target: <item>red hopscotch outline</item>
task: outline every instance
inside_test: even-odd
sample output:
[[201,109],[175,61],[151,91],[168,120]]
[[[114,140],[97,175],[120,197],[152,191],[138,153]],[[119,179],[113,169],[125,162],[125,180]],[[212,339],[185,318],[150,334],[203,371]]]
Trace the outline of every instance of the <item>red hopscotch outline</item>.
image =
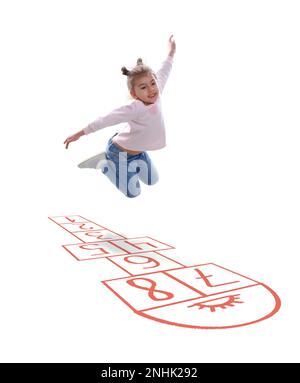
[[[141,254],[149,252],[155,252],[155,250],[147,250],[143,250],[132,253],[131,253],[114,243],[110,243],[113,242],[120,241],[124,241],[124,239],[113,239],[109,240],[102,240],[95,242],[87,242],[72,244],[60,245],[67,250],[76,260],[81,261],[88,261],[96,259],[102,259],[104,258],[117,256],[124,255],[130,255]],[[89,244],[94,245],[98,243],[102,243],[103,242],[107,242],[123,251],[125,253],[102,256],[100,254],[98,257],[96,256],[92,258],[82,259],[78,259],[75,254],[73,254],[70,250],[65,247],[68,246],[73,246],[78,245]],[[166,248],[156,250],[157,251],[165,251],[174,249],[175,248],[170,245],[166,244],[151,237],[147,236],[143,237],[125,238],[128,240],[143,238],[147,238],[166,246],[170,247]],[[170,260],[172,260],[171,257]],[[96,250],[98,249],[93,249]]]
[[[121,248],[120,249],[127,252],[125,254],[109,255],[98,258],[83,259],[88,260],[101,259],[106,258],[122,270],[129,274],[129,277],[123,277],[102,281],[101,282],[110,290],[135,313],[146,318],[162,323],[179,327],[198,329],[211,329],[215,330],[220,329],[225,329],[241,327],[259,322],[271,317],[281,308],[281,300],[275,291],[268,286],[251,278],[242,275],[222,266],[220,266],[212,262],[198,265],[188,266],[182,265],[182,267],[162,270],[155,272],[145,274],[135,274],[133,275],[114,262],[110,259],[117,256],[128,255],[136,255],[151,252],[156,253],[176,263],[180,264],[171,258],[158,253],[158,251],[163,251],[175,249],[175,247],[165,244],[166,245],[171,247],[167,249],[150,250],[134,253],[129,253],[125,250]],[[107,284],[106,282],[122,279],[128,279],[132,276],[150,275],[153,274],[161,273],[173,279],[198,293],[199,291],[193,287],[187,284],[183,281],[169,274],[168,271],[178,270],[188,268],[198,267],[204,265],[213,265],[254,282],[255,284],[245,286],[212,294],[203,294],[201,291],[202,296],[159,306],[142,310],[137,310],[132,306]],[[269,313],[264,316],[252,321],[240,324],[216,327],[217,326],[197,326],[173,322],[146,314],[145,311],[155,310],[164,307],[208,297],[216,296],[222,294],[244,289],[256,286],[261,286],[271,293],[275,301],[274,309]],[[123,237],[122,239],[102,240],[95,242],[85,242],[56,222],[51,218],[64,218],[72,222],[66,217],[73,217],[66,215],[64,216],[59,216],[47,217],[52,221],[72,235],[79,239],[83,243],[89,243],[93,244],[106,241],[107,242],[127,239],[146,238],[150,238],[157,242],[164,244],[163,242],[155,240],[151,237],[145,237],[127,238],[120,234],[112,231],[104,226],[100,225],[103,229]],[[81,222],[82,223],[90,222],[98,226],[98,224],[79,215],[73,215],[81,218],[87,222]],[[67,249],[64,246],[74,245],[73,243],[68,245],[62,245],[72,256],[79,261],[81,261]],[[87,232],[90,230],[82,231],[83,232]],[[73,223],[79,223],[74,221]],[[80,243],[76,245],[81,245]]]

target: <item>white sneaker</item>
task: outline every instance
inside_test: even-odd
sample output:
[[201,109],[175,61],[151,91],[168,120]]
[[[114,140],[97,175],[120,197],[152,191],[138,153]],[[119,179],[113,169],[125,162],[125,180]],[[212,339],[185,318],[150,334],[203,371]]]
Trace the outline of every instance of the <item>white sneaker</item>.
[[91,168],[98,169],[102,168],[107,162],[106,155],[105,151],[100,153],[84,161],[79,164],[78,165],[79,168]]

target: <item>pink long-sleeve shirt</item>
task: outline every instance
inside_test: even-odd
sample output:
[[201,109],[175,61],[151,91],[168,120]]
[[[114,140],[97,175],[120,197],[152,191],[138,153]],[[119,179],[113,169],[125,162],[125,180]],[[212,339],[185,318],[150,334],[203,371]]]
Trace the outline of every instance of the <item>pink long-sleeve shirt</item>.
[[172,68],[173,58],[169,55],[156,74],[158,86],[160,93],[155,103],[146,106],[142,101],[136,100],[129,104],[116,109],[105,116],[100,117],[85,128],[83,130],[86,135],[103,128],[121,123],[126,123],[122,131],[113,138],[113,142],[128,150],[137,151],[157,150],[163,148],[166,144],[165,126],[162,111],[161,98],[160,96],[163,90]]

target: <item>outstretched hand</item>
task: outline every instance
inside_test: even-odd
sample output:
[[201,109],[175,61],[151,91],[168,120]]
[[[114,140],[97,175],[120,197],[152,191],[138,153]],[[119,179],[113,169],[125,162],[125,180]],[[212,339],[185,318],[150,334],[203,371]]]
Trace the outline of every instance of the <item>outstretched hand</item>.
[[75,141],[79,139],[84,133],[81,131],[80,131],[76,133],[75,134],[68,137],[64,142],[65,145],[66,143],[66,148],[67,150],[70,143]]
[[173,57],[176,50],[176,45],[173,35],[171,35],[168,41],[169,47],[169,56]]

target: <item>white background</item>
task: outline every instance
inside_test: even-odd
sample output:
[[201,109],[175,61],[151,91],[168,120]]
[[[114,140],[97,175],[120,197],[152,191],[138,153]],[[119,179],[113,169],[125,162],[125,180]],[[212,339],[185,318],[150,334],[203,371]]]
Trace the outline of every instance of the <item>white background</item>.
[[[86,1],[7,1],[0,4],[1,69],[0,73],[1,137],[0,143],[1,177],[0,362],[299,362],[299,241],[300,193],[299,170],[300,9],[299,1],[240,1]],[[137,316],[99,282],[114,277],[112,270],[102,261],[78,262],[60,246],[75,242],[69,234],[48,220],[47,216],[79,214],[128,237],[150,236],[176,247],[176,260],[185,264],[213,262],[265,283],[278,293],[282,301],[282,309],[272,318],[250,326],[225,330],[194,330],[165,325]],[[80,139],[65,150],[63,141],[97,117],[127,102],[126,78],[120,72],[121,65],[131,66],[139,56],[155,69],[167,55],[169,34],[174,34],[177,45],[174,67],[164,93],[164,113],[167,130],[168,145],[164,150],[153,152],[152,157],[160,173],[160,183],[150,188],[145,186],[138,199],[126,199],[97,171],[77,169],[77,163],[104,149],[108,139],[120,127],[112,127]]]

